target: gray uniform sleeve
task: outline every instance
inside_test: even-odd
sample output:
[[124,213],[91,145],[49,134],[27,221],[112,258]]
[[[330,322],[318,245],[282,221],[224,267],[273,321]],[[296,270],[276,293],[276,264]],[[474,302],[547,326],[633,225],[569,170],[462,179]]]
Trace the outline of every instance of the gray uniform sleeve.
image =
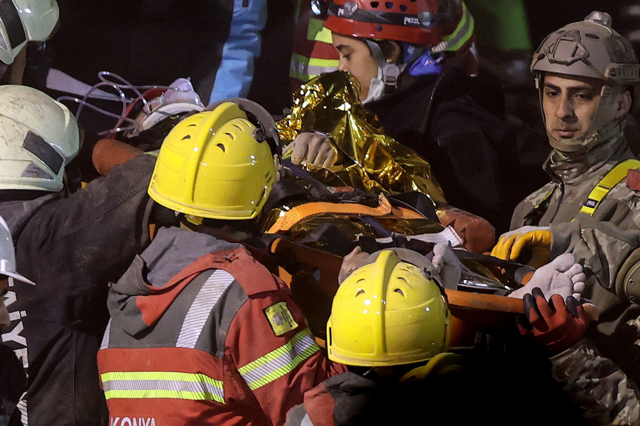
[[564,390],[582,411],[585,418],[593,425],[640,425],[640,404],[638,388],[627,377],[613,361],[602,356],[589,339],[583,339],[567,350],[551,358],[553,378],[564,384]]

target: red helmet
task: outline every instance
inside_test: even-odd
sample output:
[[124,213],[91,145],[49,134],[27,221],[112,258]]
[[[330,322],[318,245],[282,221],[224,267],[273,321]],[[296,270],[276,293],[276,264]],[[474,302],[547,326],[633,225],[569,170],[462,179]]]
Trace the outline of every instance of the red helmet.
[[447,44],[436,51],[457,50],[473,37],[473,19],[461,0],[335,0],[328,6],[328,15],[324,25],[334,33],[361,38],[391,40],[424,46],[437,46],[443,42]]

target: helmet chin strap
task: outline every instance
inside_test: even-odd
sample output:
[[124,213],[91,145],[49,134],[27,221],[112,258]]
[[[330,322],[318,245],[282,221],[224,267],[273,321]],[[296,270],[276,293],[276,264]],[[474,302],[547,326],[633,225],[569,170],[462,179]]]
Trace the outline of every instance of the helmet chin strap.
[[398,65],[394,63],[388,63],[379,45],[371,40],[365,39],[366,42],[373,56],[382,72],[382,80],[386,86],[389,86],[395,88],[397,84],[399,76],[405,67],[405,64]]

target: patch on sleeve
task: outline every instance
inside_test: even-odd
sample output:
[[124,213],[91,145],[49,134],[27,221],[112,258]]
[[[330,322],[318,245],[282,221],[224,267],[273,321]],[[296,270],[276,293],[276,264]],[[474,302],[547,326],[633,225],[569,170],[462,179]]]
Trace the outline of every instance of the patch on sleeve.
[[288,332],[297,328],[298,326],[291,313],[287,307],[286,302],[279,302],[264,309],[263,312],[265,313],[266,317],[270,324],[275,336],[280,336]]

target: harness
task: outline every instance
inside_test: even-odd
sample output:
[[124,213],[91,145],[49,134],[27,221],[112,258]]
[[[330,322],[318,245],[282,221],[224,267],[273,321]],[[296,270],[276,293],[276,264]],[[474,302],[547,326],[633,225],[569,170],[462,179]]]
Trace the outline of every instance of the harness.
[[[640,160],[634,159],[628,159],[618,164],[603,177],[596,185],[589,194],[586,201],[582,206],[579,212],[592,217],[597,208],[608,193],[624,179],[630,170],[636,169],[640,168]],[[541,201],[534,205],[534,212],[541,217],[549,203],[555,188],[552,188]],[[574,222],[575,216],[572,220]]]

